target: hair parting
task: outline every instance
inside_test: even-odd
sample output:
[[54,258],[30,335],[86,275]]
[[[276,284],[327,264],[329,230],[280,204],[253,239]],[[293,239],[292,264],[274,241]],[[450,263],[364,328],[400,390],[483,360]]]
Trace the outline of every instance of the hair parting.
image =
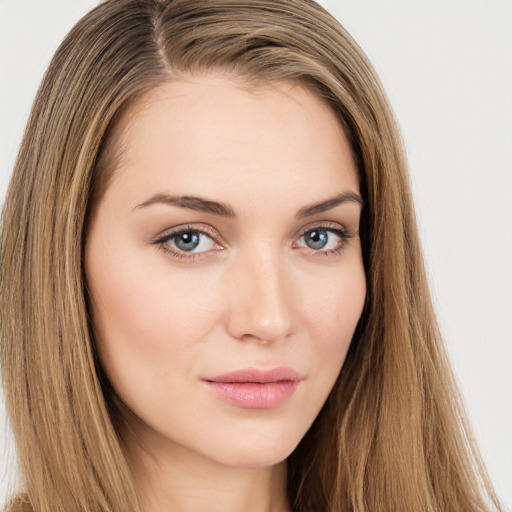
[[294,512],[447,512],[485,512],[501,508],[476,448],[435,319],[417,231],[405,157],[398,128],[380,82],[364,53],[340,24],[313,0],[106,0],[79,21],[60,46],[40,86],[26,129],[2,214],[0,290],[1,367],[7,407],[22,472],[24,492],[13,499],[6,511],[69,512],[139,512],[139,501],[119,432],[120,405],[102,372],[94,346],[83,267],[84,242],[90,217],[123,156],[116,123],[135,99],[166,82],[212,72],[223,72],[244,87],[258,89],[283,80],[294,81],[323,99],[335,113],[350,142],[359,170],[364,205],[360,231],[368,288],[365,307],[341,373],[321,413],[288,460],[288,497]]

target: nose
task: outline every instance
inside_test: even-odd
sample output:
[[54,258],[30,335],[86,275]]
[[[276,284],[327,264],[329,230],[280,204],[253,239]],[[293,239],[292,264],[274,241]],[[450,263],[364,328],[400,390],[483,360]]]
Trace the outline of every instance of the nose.
[[277,342],[290,336],[294,329],[294,314],[292,302],[293,292],[287,269],[279,254],[274,254],[269,248],[261,248],[244,257],[240,256],[232,266],[229,277],[228,304],[229,302],[227,328],[231,336],[243,341],[254,341],[265,344]]

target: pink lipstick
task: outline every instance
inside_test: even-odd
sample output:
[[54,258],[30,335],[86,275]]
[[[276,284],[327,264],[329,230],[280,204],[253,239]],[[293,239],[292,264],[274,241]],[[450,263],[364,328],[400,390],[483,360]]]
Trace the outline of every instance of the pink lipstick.
[[277,407],[290,398],[304,377],[296,371],[286,366],[265,370],[250,368],[236,371],[204,379],[207,386],[222,399],[238,407],[256,409],[268,409]]

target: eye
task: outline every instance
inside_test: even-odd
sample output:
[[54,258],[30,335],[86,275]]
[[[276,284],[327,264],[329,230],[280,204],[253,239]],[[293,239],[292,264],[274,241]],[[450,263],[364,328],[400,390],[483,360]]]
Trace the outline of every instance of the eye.
[[206,231],[202,229],[193,228],[188,226],[183,228],[168,232],[156,239],[153,243],[158,246],[164,251],[179,259],[182,258],[192,258],[194,255],[209,252],[209,251],[222,249]]
[[329,253],[333,253],[340,252],[343,248],[347,240],[353,236],[339,228],[323,227],[319,226],[305,231],[296,244],[299,247],[304,247],[312,250],[316,252]]
[[214,245],[213,240],[207,235],[199,231],[187,231],[171,236],[169,242],[171,243],[178,249],[185,252],[203,252],[211,249]]

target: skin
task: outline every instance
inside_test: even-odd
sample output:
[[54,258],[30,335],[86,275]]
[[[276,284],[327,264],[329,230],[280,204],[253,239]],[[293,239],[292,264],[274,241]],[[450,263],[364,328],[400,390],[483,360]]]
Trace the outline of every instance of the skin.
[[[364,303],[366,284],[358,233],[361,205],[352,199],[306,216],[296,216],[307,207],[345,193],[359,194],[358,177],[349,144],[332,111],[318,98],[295,83],[281,82],[255,90],[222,74],[210,74],[164,84],[134,102],[117,123],[115,141],[120,156],[111,182],[94,210],[86,241],[85,266],[98,351],[104,370],[125,408],[122,435],[146,512],[167,511],[171,505],[182,512],[213,511],[286,511],[286,460],[320,411],[340,371]],[[244,368],[264,369],[288,366],[303,376],[293,394],[279,406],[263,409],[246,409],[227,402],[206,386],[205,378]],[[201,197],[228,205],[233,215],[229,217],[154,200],[158,194]],[[207,230],[192,253],[180,249],[184,239],[172,235],[172,230]],[[321,227],[325,247],[310,247],[314,236],[303,232]]]

